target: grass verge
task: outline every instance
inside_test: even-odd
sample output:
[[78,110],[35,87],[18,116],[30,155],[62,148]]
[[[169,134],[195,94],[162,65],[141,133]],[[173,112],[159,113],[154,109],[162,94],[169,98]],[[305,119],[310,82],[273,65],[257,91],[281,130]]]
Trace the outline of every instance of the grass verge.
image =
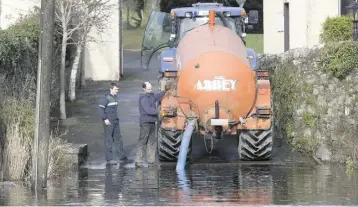
[[142,26],[136,29],[127,29],[123,30],[123,49],[126,50],[140,51],[142,46],[144,31],[145,33],[145,26]]
[[[33,79],[28,76],[22,80],[22,78],[10,80],[4,77],[0,77],[0,147],[0,180],[13,181],[26,180],[31,176],[32,162],[32,151],[34,139],[35,119],[35,103],[34,105],[35,97],[34,88],[35,84]],[[57,135],[50,137],[50,141],[48,177],[58,176],[62,172],[68,170],[71,166],[71,161],[68,156],[64,153],[64,149],[68,148],[67,143]],[[14,88],[18,89],[19,93],[14,92]]]
[[247,37],[245,38],[247,47],[254,49],[257,54],[263,54],[264,48],[263,34],[247,34]]

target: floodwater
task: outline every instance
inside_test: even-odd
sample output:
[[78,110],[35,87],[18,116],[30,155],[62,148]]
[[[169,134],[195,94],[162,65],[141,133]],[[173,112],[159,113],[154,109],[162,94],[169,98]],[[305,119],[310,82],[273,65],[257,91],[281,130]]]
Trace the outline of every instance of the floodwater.
[[300,164],[270,165],[262,164],[258,165],[219,163],[221,164],[199,164],[190,166],[185,173],[177,174],[174,166],[165,166],[160,169],[150,168],[143,168],[135,169],[132,163],[122,167],[93,166],[90,168],[84,169],[72,176],[64,177],[61,182],[50,182],[46,196],[40,195],[34,196],[28,188],[16,183],[0,184],[0,205],[139,205],[217,205],[354,205],[358,205],[358,172],[347,173],[343,166],[311,166]]
[[[88,85],[82,95],[85,101],[73,111],[81,123],[71,128],[70,141],[76,143],[87,143],[90,150],[89,160],[84,169],[77,173],[62,178],[58,181],[49,181],[47,190],[45,194],[33,194],[29,188],[20,183],[0,183],[0,205],[83,205],[87,206],[92,205],[100,206],[107,205],[121,206],[128,205],[157,205],[174,206],[209,205],[213,206],[228,205],[358,205],[358,171],[347,173],[344,167],[336,165],[327,166],[307,164],[307,160],[295,162],[285,161],[286,157],[278,139],[273,143],[279,146],[273,150],[273,154],[277,154],[275,160],[271,162],[249,163],[244,164],[230,163],[219,160],[214,161],[210,156],[209,162],[202,162],[200,158],[183,173],[177,174],[175,170],[175,165],[164,165],[161,169],[149,168],[135,169],[132,163],[119,168],[115,166],[107,167],[102,164],[97,164],[97,159],[103,159],[103,152],[102,129],[96,128],[98,115],[93,109],[94,97],[108,85],[101,83],[93,83]],[[128,149],[137,142],[138,132],[137,122],[138,118],[136,89],[140,88],[140,83],[132,81],[121,82],[121,115],[122,119],[121,126],[125,143]],[[127,62],[136,62],[130,66],[126,65],[126,77],[140,77],[146,80],[156,80],[158,69],[140,70],[140,53],[138,53]],[[220,151],[219,155],[227,160],[237,157],[236,143],[231,143],[230,139],[224,139],[218,147]],[[201,158],[206,153],[202,139],[193,139],[193,157]],[[157,87],[157,81],[153,81],[153,87]],[[234,146],[230,150],[228,146]],[[291,160],[290,156],[286,160]]]

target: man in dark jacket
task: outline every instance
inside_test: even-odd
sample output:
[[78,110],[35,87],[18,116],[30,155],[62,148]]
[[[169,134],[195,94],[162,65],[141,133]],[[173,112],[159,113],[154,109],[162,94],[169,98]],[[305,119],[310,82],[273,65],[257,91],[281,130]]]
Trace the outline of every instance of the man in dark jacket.
[[136,167],[142,167],[142,162],[143,156],[145,149],[147,152],[147,161],[149,166],[155,165],[156,161],[157,145],[157,141],[155,135],[155,122],[157,121],[158,113],[156,106],[156,103],[160,101],[165,92],[160,92],[156,94],[153,93],[151,84],[148,81],[142,84],[143,91],[144,89],[144,94],[140,94],[139,101],[139,110],[140,116],[139,120],[140,124],[140,133],[138,142],[136,148],[137,148],[135,164]]
[[119,120],[117,112],[118,100],[116,95],[119,88],[117,84],[111,82],[110,87],[110,91],[108,92],[100,99],[98,109],[99,109],[100,117],[102,121],[104,129],[105,141],[104,139],[105,149],[105,158],[108,164],[117,164],[117,162],[113,160],[112,152],[113,144],[115,145],[116,150],[120,163],[124,162],[128,159],[124,154],[122,137],[120,131]]

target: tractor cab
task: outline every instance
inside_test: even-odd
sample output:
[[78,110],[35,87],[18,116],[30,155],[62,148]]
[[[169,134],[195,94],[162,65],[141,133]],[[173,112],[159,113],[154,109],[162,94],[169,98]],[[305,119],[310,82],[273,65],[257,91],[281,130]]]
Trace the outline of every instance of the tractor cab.
[[[209,19],[209,11],[214,10],[216,15],[215,20],[216,24],[225,26],[241,37],[243,42],[245,43],[244,38],[246,35],[246,26],[250,24],[257,24],[257,11],[250,10],[249,16],[242,7],[226,7],[218,3],[197,3],[189,7],[178,8],[172,9],[170,13],[152,11],[149,18],[142,43],[141,62],[143,68],[148,69],[151,58],[161,50],[168,47],[169,49],[163,52],[168,56],[175,57],[175,49],[182,38],[190,31],[200,26],[207,24]],[[165,66],[166,70],[170,70],[172,66],[165,61],[161,60],[161,66]]]

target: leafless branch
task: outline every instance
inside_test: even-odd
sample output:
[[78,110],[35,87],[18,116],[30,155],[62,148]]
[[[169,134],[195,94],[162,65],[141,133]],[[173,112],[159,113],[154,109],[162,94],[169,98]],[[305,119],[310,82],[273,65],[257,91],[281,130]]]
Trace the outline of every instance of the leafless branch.
[[56,18],[58,22],[60,22],[61,27],[56,32],[63,34],[61,35],[67,34],[67,39],[69,44],[76,44],[83,45],[85,41],[95,41],[94,37],[89,37],[90,32],[94,29],[99,33],[103,32],[106,29],[108,20],[110,18],[111,12],[116,5],[110,3],[110,0],[57,0],[56,3]]

